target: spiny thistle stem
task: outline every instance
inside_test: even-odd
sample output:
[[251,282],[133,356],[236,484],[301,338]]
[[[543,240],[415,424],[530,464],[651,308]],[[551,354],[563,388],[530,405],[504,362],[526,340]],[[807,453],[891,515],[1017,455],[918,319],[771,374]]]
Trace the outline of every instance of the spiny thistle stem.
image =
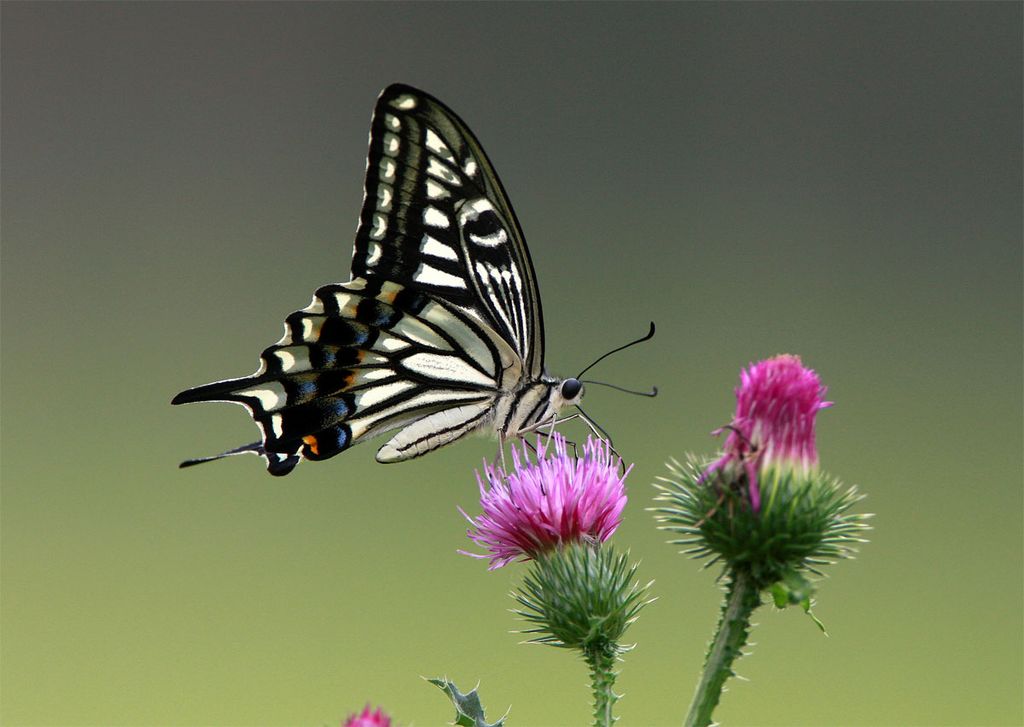
[[717,631],[708,652],[703,672],[683,727],[706,727],[711,724],[712,714],[718,703],[725,683],[729,677],[734,675],[732,664],[741,654],[749,635],[751,614],[761,603],[759,592],[750,575],[733,569]]
[[591,683],[594,701],[594,727],[611,727],[617,719],[613,716],[613,707],[619,697],[613,690],[615,680],[617,675],[614,669],[616,649],[613,647],[599,646],[585,650],[585,658],[590,669]]

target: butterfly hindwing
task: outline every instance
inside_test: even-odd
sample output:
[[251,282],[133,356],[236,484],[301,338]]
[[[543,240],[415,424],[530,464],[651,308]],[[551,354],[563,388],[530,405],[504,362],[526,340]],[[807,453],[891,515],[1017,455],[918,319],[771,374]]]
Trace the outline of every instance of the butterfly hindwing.
[[[181,392],[172,403],[218,400],[244,404],[262,431],[263,441],[258,449],[242,448],[263,455],[274,474],[285,474],[279,461],[298,456],[313,460],[330,458],[365,438],[412,423],[445,408],[493,405],[503,354],[472,319],[446,303],[394,283],[379,284],[377,280],[356,279],[345,284],[325,286],[317,291],[310,305],[286,317],[284,337],[261,354],[261,368],[252,376],[218,382]],[[393,461],[422,453],[406,449],[403,457],[391,449],[385,460]]]

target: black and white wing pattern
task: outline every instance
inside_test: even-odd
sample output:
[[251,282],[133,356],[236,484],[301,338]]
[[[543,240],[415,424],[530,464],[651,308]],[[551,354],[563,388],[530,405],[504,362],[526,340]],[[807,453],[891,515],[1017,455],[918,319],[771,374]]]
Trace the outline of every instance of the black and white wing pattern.
[[531,379],[542,374],[544,347],[541,306],[534,271],[520,227],[498,177],[478,141],[457,115],[433,97],[407,86],[393,85],[384,91],[377,104],[371,127],[364,201],[357,232],[352,267],[352,278],[376,275],[415,288],[472,311],[514,348]]
[[319,288],[309,306],[286,317],[284,337],[261,354],[261,368],[251,376],[212,383],[181,392],[172,402],[227,401],[245,405],[260,428],[262,440],[191,464],[241,452],[254,452],[266,458],[271,474],[288,474],[301,459],[320,460],[334,456],[359,441],[394,429],[400,430],[378,450],[377,461],[392,462],[418,456],[475,431],[492,432],[504,440],[553,417],[561,407],[580,398],[577,383],[570,401],[560,395],[561,380],[545,375],[542,311],[535,275],[519,224],[498,178],[478,141],[457,115],[432,96],[404,85],[391,85],[379,96],[372,121],[363,204],[357,230],[350,281]]

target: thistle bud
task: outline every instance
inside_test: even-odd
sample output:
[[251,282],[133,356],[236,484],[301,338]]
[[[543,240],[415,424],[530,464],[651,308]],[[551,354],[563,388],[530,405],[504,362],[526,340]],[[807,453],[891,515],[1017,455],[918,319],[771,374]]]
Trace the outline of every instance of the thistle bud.
[[815,444],[815,421],[818,411],[832,404],[824,400],[825,388],[814,371],[803,366],[799,356],[781,355],[752,365],[741,373],[741,385],[736,389],[737,407],[732,423],[717,432],[729,431],[721,457],[708,468],[706,473],[722,472],[725,478],[745,478],[751,509],[756,512],[761,508],[761,474],[793,472],[807,478],[818,469],[818,455]]
[[379,706],[376,710],[372,710],[367,704],[361,713],[350,715],[343,724],[343,727],[391,727],[392,721]]
[[759,589],[767,589],[802,570],[818,573],[815,567],[851,555],[865,528],[864,515],[848,515],[848,510],[861,499],[855,488],[848,488],[820,470],[815,438],[816,413],[832,404],[823,400],[826,390],[815,371],[804,367],[798,356],[783,355],[751,365],[741,373],[740,386],[736,389],[737,407],[731,423],[719,431],[729,431],[721,454],[709,462],[692,457],[682,464],[673,460],[669,465],[670,476],[660,478],[658,499],[663,505],[654,509],[664,528],[685,535],[674,543],[689,546],[686,552],[696,557],[712,557],[711,563],[724,561],[729,568],[747,573]]

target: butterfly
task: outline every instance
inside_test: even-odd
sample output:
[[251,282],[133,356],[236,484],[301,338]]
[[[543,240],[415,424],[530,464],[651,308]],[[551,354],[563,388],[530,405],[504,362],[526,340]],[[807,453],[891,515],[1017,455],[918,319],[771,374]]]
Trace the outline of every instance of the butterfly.
[[217,455],[183,462],[184,466],[245,452],[263,456],[272,475],[286,475],[302,460],[324,460],[376,435],[395,432],[377,451],[376,461],[390,463],[417,457],[476,432],[496,434],[500,443],[556,423],[563,408],[580,403],[584,386],[578,377],[558,378],[545,373],[543,317],[535,272],[518,222],[500,180],[476,137],[454,112],[431,95],[399,83],[383,90],[373,112],[364,191],[349,281],[320,287],[308,306],[286,317],[284,337],[261,353],[260,369],[250,376],[206,384],[178,393],[172,404],[223,400],[245,406],[262,432],[261,440]]

